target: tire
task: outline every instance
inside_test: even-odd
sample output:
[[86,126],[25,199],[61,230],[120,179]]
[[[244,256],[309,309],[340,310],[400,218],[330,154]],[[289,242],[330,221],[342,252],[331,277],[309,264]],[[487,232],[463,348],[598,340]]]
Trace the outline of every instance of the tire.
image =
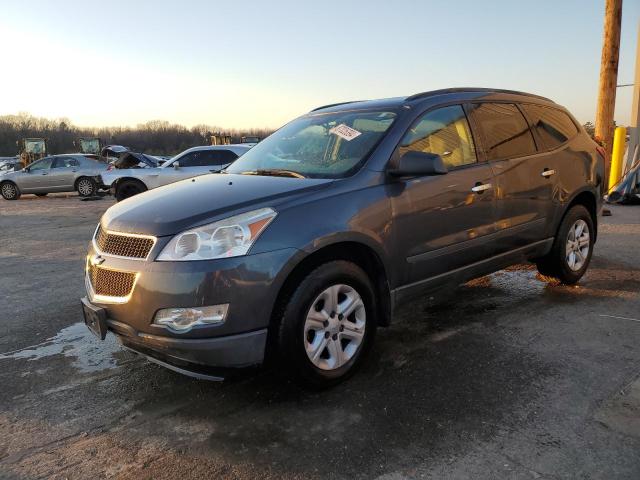
[[79,195],[80,196],[85,198],[92,197],[96,195],[98,190],[97,183],[92,178],[86,177],[80,177],[76,183],[76,189]]
[[5,200],[18,200],[22,194],[16,184],[10,181],[7,181],[0,184],[0,193]]
[[[378,310],[371,282],[365,271],[349,261],[338,260],[321,265],[308,274],[276,312],[278,317],[276,351],[282,371],[304,386],[316,389],[331,387],[350,377],[357,369],[370,350],[375,337]],[[345,316],[336,313],[341,309],[350,310],[350,306],[353,310]]]
[[48,195],[48,193],[36,193],[35,195],[39,197],[44,197]]
[[[575,205],[567,212],[560,225],[551,250],[546,256],[536,261],[538,270],[542,275],[558,279],[561,283],[570,285],[577,283],[587,270],[593,251],[595,230],[592,217],[587,209],[581,205]],[[575,239],[577,233],[578,243]]]
[[118,202],[143,192],[148,189],[140,182],[135,180],[126,180],[119,184],[118,183],[115,193],[115,197]]

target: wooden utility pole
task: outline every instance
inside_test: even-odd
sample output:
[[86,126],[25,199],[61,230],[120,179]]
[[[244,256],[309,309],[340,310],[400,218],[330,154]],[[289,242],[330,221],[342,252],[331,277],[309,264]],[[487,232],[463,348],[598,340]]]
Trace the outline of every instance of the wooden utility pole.
[[606,153],[605,176],[605,185],[607,185],[614,126],[614,116],[619,56],[622,12],[622,0],[605,0],[605,10],[603,42],[599,83],[599,90],[595,124],[595,135],[603,142]]

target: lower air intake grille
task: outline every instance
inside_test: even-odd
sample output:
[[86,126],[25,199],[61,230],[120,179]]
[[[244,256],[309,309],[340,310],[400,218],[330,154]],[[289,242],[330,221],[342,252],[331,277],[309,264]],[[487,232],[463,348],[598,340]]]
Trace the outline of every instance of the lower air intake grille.
[[136,277],[136,273],[119,271],[104,269],[94,265],[89,265],[89,277],[94,293],[98,295],[113,297],[127,297],[133,289]]

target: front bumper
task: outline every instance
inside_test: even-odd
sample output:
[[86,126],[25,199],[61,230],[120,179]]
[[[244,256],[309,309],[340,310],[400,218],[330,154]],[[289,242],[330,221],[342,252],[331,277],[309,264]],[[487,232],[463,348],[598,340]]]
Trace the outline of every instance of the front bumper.
[[[90,280],[87,275],[88,301],[93,305],[104,309],[108,330],[115,334],[124,346],[182,373],[199,376],[202,369],[219,368],[238,368],[263,363],[271,312],[279,291],[299,251],[291,248],[240,257],[190,262],[156,262],[152,260],[167,242],[160,236],[147,260],[138,260],[106,255],[90,247],[87,262],[100,257],[100,268],[136,273],[136,279],[130,295],[118,303],[106,301],[93,293]],[[158,310],[168,308],[189,308],[229,303],[227,315],[223,324],[194,326],[189,332],[178,333],[163,326],[154,324],[153,320]]]
[[201,379],[216,380],[221,380],[228,375],[231,370],[261,364],[264,358],[267,336],[267,329],[222,337],[195,339],[177,339],[141,333],[126,325],[107,318],[108,329],[115,334],[120,343],[127,349],[144,356],[149,360],[179,373]]

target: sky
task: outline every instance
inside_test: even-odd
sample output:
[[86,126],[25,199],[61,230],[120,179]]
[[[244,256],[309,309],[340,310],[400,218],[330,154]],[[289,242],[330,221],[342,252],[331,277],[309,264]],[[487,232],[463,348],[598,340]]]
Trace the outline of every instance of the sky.
[[[317,106],[343,101],[400,96],[441,88],[471,86],[522,90],[546,96],[569,108],[581,122],[594,121],[602,41],[604,0],[469,1],[415,0],[322,1],[286,0],[223,2],[210,0],[138,1],[0,0],[0,115],[24,112],[51,118],[66,117],[79,126],[132,125],[158,119],[189,126],[203,124],[232,128],[275,128]],[[624,0],[618,84],[633,82],[636,42],[640,16],[640,0]],[[615,120],[623,126],[629,122],[633,87],[618,88]]]

